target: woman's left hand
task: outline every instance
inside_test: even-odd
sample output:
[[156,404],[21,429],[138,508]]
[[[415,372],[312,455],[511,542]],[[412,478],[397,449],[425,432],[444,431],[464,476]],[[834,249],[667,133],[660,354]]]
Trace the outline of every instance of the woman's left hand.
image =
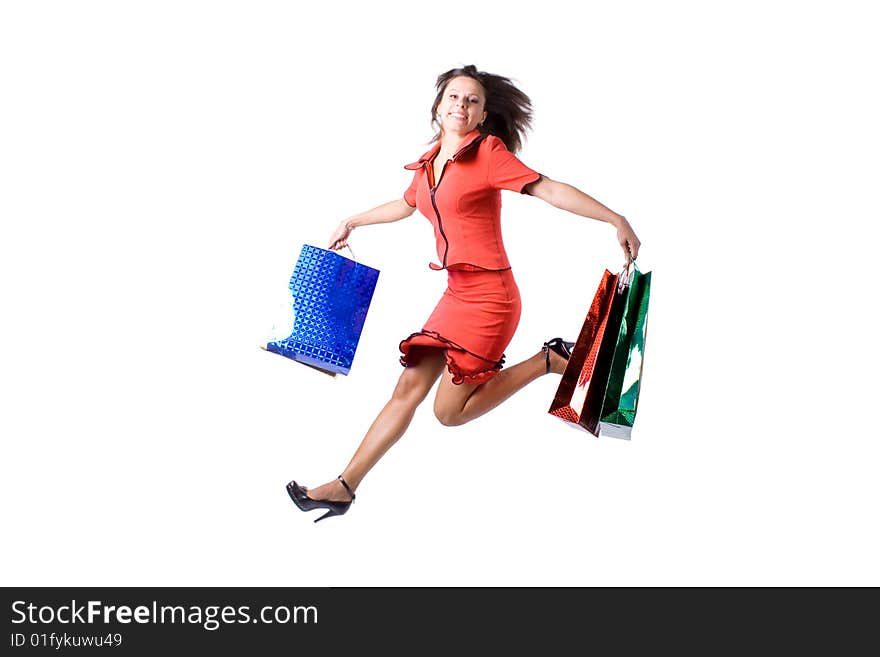
[[618,224],[617,231],[617,239],[624,252],[627,260],[631,257],[634,261],[639,253],[640,242],[632,228],[626,219],[622,218],[622,222]]

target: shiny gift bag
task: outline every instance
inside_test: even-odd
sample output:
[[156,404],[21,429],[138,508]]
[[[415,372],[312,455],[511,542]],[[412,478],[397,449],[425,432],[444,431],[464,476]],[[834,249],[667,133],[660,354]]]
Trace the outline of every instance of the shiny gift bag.
[[651,282],[651,272],[643,273],[638,270],[633,262],[633,271],[628,284],[627,303],[618,333],[599,423],[600,435],[629,439],[635,419],[641,383],[643,360]]
[[617,275],[605,270],[574,346],[550,408],[549,413],[579,427],[588,392],[601,383],[594,383],[593,376],[614,300],[618,279]]
[[630,437],[638,397],[650,281],[650,274],[640,274],[632,261],[621,273],[616,275],[606,270],[596,292],[549,411],[573,426],[586,430],[596,436],[605,435],[626,438]]
[[331,374],[347,375],[350,371],[379,275],[378,270],[344,257],[335,252],[304,244],[288,286],[293,296],[292,310],[293,316],[292,331],[288,337],[268,342],[265,349]]

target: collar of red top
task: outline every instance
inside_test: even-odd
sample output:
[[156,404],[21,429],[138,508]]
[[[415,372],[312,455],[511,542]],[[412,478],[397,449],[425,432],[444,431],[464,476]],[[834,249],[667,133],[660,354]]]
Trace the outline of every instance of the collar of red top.
[[[464,141],[451,159],[454,161],[477,145],[485,136],[477,130],[473,130],[466,136]],[[439,141],[434,144],[432,148],[421,156],[418,161],[405,165],[404,168],[408,170],[416,170],[422,168],[436,156],[440,148],[440,143]]]

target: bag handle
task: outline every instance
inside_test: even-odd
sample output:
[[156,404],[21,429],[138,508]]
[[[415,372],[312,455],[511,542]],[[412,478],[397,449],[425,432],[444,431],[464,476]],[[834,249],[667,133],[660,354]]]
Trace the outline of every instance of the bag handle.
[[624,264],[618,277],[618,293],[622,293],[625,289],[629,287],[635,274],[638,270],[635,260],[628,248],[629,254],[628,261]]
[[[345,249],[346,247],[351,255],[351,259],[357,263],[357,259],[353,251],[350,246],[350,245],[346,244]],[[336,252],[335,250],[331,250],[331,252]]]

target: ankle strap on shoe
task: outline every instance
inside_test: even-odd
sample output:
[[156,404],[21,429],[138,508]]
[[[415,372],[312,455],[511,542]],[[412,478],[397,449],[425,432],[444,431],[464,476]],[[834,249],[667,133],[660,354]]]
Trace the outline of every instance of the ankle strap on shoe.
[[341,475],[340,476],[339,474],[338,479],[341,483],[350,496],[352,501],[355,499],[355,494],[347,483]]

